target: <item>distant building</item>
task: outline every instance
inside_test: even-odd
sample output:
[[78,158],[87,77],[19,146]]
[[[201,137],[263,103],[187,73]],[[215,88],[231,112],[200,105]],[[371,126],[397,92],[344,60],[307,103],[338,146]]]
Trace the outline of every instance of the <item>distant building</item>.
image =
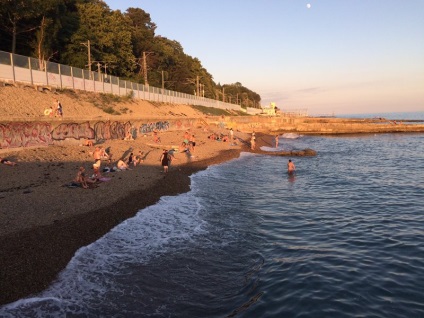
[[278,108],[277,108],[275,103],[273,102],[271,102],[269,106],[262,107],[262,114],[270,116],[276,116]]

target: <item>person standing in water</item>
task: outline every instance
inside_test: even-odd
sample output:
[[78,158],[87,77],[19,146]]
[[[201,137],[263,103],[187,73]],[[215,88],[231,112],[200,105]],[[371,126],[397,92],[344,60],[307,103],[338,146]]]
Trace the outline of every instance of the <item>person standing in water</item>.
[[278,148],[279,141],[279,137],[278,133],[275,137],[275,148]]
[[288,170],[286,171],[289,173],[294,173],[296,169],[294,164],[291,160],[290,158],[287,165]]

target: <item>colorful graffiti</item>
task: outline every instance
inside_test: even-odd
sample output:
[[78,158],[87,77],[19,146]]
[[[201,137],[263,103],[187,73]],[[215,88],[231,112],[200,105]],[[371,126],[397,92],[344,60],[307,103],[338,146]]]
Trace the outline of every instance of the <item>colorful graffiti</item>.
[[[100,121],[95,123],[93,128],[89,122],[79,123],[62,123],[53,129],[51,123],[38,122],[28,123],[16,122],[5,124],[0,124],[0,144],[1,148],[11,148],[35,146],[43,146],[52,144],[55,141],[63,141],[69,139],[90,139],[98,141],[116,139],[124,139],[129,131],[135,140],[138,133],[144,134],[156,131],[167,131],[170,127],[170,123],[166,121],[153,122],[140,125],[138,130],[131,122],[122,123],[117,121],[112,122],[110,121]],[[191,121],[183,123],[179,122],[178,127],[185,126],[191,126]]]
[[78,140],[82,138],[89,139],[94,139],[94,130],[90,126],[89,122],[80,124],[76,123],[63,123],[53,129],[52,134],[52,140],[65,140],[71,138]]
[[160,122],[144,124],[141,125],[139,130],[141,134],[144,134],[149,133],[155,131],[166,131],[168,130],[170,125],[168,121],[158,121]]
[[95,123],[94,127],[95,137],[96,140],[122,139],[126,136],[126,132],[131,130],[132,126],[130,122],[123,123],[117,122],[113,122],[107,121],[109,122],[99,122]]
[[36,122],[30,123],[14,122],[7,124],[0,124],[0,148],[7,148],[28,147],[33,146],[48,145],[52,143],[51,128],[51,123],[40,123]]

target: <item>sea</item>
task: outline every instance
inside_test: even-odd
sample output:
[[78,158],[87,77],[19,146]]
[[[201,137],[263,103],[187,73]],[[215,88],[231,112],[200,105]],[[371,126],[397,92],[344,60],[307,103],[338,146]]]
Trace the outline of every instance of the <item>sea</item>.
[[[45,291],[0,307],[0,317],[288,317],[424,317],[424,133],[397,133],[393,134],[367,134],[343,136],[305,136],[293,134],[282,135],[277,149],[271,146],[262,148],[269,152],[310,148],[317,151],[316,157],[287,157],[242,153],[239,158],[207,169],[191,176],[191,191],[179,195],[162,197],[158,203],[139,211],[134,217],[123,222],[97,241],[79,249],[67,266]],[[286,172],[288,158],[296,164],[296,173],[291,175]]]

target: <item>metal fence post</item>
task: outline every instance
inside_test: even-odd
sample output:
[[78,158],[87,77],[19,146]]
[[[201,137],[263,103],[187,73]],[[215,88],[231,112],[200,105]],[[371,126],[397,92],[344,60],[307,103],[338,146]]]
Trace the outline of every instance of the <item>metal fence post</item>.
[[48,87],[49,83],[48,76],[48,70],[47,72],[48,67],[48,63],[49,62],[45,61],[45,68],[46,80],[46,84]]
[[74,79],[73,72],[73,68],[71,65],[71,74],[72,84],[72,88],[75,89]]
[[33,76],[32,72],[31,59],[29,56],[28,59],[29,69],[31,81],[31,85],[33,85]]
[[13,79],[14,84],[16,81],[15,73],[14,64],[13,57],[13,53],[10,53],[10,57],[12,69]]
[[63,89],[62,79],[61,70],[61,64],[58,64],[59,77],[60,81],[60,88]]

